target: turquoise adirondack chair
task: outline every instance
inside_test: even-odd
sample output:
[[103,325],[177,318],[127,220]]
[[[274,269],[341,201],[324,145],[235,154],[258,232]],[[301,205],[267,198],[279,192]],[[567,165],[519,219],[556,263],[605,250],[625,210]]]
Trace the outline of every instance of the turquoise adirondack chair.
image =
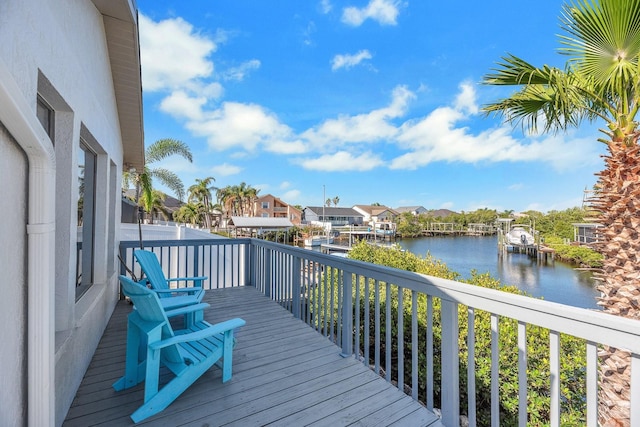
[[[205,276],[166,279],[156,254],[150,251],[138,249],[133,254],[145,275],[147,281],[151,287],[158,295],[164,309],[169,310],[189,305],[201,303],[204,294],[204,290],[202,286],[203,281],[208,278]],[[170,288],[169,282],[182,282],[184,281],[193,281],[195,286],[185,287]]]
[[[234,330],[244,325],[244,320],[237,318],[212,325],[205,321],[200,321],[186,329],[174,331],[156,293],[124,276],[119,276],[124,294],[132,300],[135,308],[128,318],[125,375],[113,384],[114,390],[119,391],[133,387],[140,383],[145,382],[144,404],[131,415],[131,419],[137,423],[164,410],[182,393],[205,372],[215,364],[222,368],[222,383],[228,381],[232,375],[232,353],[234,345]],[[163,365],[176,376],[159,389],[160,369]],[[200,310],[208,304],[197,304],[176,309],[186,312],[192,310]]]

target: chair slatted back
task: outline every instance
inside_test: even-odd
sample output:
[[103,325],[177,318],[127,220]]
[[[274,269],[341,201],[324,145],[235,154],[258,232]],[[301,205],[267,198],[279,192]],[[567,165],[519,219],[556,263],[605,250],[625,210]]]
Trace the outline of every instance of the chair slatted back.
[[[156,254],[150,251],[139,249],[134,250],[134,256],[141,267],[142,270],[149,281],[152,288],[159,290],[165,290],[169,288],[168,283]],[[170,295],[163,295],[160,297],[170,297]]]

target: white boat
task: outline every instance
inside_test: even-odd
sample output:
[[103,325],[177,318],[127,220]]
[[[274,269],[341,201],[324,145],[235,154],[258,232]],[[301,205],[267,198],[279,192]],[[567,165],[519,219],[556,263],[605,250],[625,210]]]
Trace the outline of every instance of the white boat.
[[524,227],[518,226],[513,226],[506,236],[507,244],[517,246],[530,246],[534,245],[535,241],[533,235],[527,231]]

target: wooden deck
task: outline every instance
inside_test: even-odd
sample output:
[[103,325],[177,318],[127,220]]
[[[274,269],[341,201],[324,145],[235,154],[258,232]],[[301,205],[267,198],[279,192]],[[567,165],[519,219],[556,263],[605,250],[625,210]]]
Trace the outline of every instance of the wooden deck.
[[[234,317],[241,317],[248,323],[237,332],[237,345],[234,351],[233,378],[222,385],[220,370],[214,366],[163,412],[144,421],[139,425],[168,426],[220,426],[224,425],[253,426],[271,425],[292,426],[312,425],[317,426],[376,425],[441,426],[438,418],[352,357],[340,357],[340,349],[281,307],[250,287],[206,291],[205,301],[212,305],[205,313],[205,319],[212,323]],[[126,332],[126,316],[133,307],[125,302],[119,302],[69,411],[64,426],[89,426],[98,425],[121,426],[133,425],[129,415],[143,403],[143,386],[115,393],[111,386],[123,373]]]

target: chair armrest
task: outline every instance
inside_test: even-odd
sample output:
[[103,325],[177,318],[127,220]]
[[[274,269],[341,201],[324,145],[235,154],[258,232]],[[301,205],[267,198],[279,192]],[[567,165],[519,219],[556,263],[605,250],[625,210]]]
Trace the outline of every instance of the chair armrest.
[[165,313],[168,317],[172,317],[189,313],[202,310],[211,306],[207,303],[198,303],[200,304],[195,304],[182,307],[174,309],[166,310]]
[[195,341],[207,338],[217,334],[223,333],[245,325],[246,323],[242,318],[236,318],[211,325],[208,328],[193,332],[175,336],[168,339],[148,344],[152,350],[158,350],[173,345],[186,342]]
[[200,291],[203,289],[201,287],[197,287],[193,286],[195,287],[185,287],[166,289],[153,289],[154,292],[159,293],[170,293],[168,294],[179,292],[195,292]]
[[196,277],[191,277],[173,278],[167,279],[167,282],[180,281],[188,281],[201,282],[205,280],[207,280],[208,276],[198,276]]

